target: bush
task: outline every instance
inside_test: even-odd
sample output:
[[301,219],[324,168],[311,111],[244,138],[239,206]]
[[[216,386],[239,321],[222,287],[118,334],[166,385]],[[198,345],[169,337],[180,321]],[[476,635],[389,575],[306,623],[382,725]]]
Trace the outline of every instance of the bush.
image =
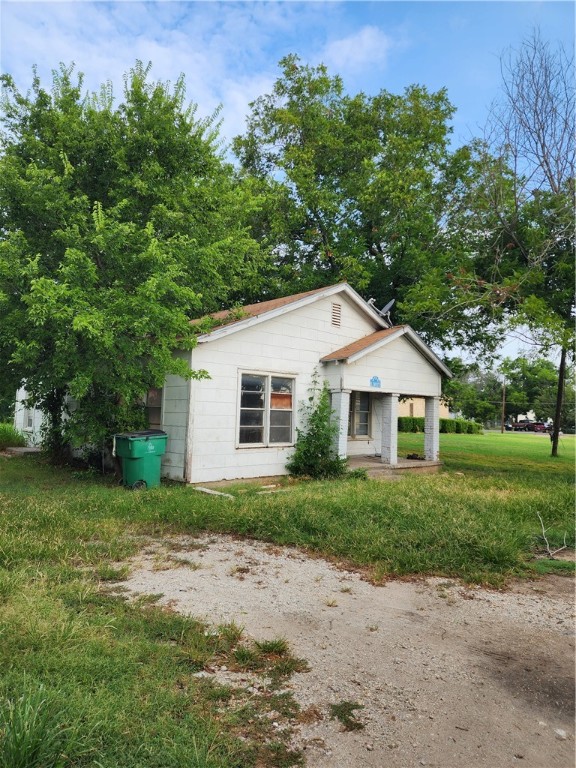
[[470,421],[462,419],[458,419],[440,418],[440,432],[444,434],[448,433],[469,434],[482,434],[483,431],[482,424],[474,421]]
[[294,453],[286,465],[290,474],[297,476],[307,476],[315,479],[339,477],[346,473],[346,459],[339,458],[334,447],[334,442],[340,426],[332,420],[332,410],[330,404],[330,395],[326,384],[319,390],[315,381],[308,402],[301,409],[305,415],[306,421],[306,426],[303,430],[297,429],[297,437]]
[[406,432],[416,433],[424,431],[424,424],[425,420],[424,417],[412,417],[408,416],[406,417],[398,417],[398,431],[408,433]]
[[19,432],[9,423],[0,423],[0,450],[3,450],[8,447],[22,447],[26,446],[26,438]]

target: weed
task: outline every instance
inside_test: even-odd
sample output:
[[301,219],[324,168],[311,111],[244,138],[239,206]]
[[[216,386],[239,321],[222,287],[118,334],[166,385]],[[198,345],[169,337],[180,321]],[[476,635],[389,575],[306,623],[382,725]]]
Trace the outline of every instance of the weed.
[[267,655],[286,656],[289,650],[287,641],[283,638],[274,639],[265,641],[256,641],[255,645],[261,653]]
[[101,581],[117,582],[127,580],[130,570],[129,566],[125,565],[119,567],[115,567],[106,563],[97,566],[96,573],[97,578]]
[[26,440],[23,434],[14,429],[13,425],[8,423],[0,423],[0,450],[3,450],[8,447],[22,447],[26,446]]
[[360,730],[364,728],[364,724],[358,720],[356,718],[354,714],[356,710],[363,709],[363,705],[349,701],[343,701],[339,703],[330,705],[330,719],[336,719],[342,724],[345,731]]
[[43,685],[34,687],[28,683],[21,695],[16,698],[6,698],[0,702],[0,768],[62,768],[78,758],[92,751],[89,745],[89,734],[83,732],[80,722],[73,719],[65,707],[59,704],[55,697],[48,695]]

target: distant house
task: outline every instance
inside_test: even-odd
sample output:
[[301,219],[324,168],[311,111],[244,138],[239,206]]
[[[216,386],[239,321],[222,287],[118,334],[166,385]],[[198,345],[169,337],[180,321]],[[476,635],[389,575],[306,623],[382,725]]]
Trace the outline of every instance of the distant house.
[[425,459],[437,461],[439,449],[439,414],[442,377],[452,374],[415,332],[408,325],[393,326],[345,283],[243,307],[240,312],[219,312],[212,316],[219,325],[198,337],[198,344],[191,352],[180,352],[192,369],[206,369],[210,379],[188,381],[169,375],[162,389],[149,392],[147,402],[151,426],[159,427],[168,433],[167,451],[163,458],[163,476],[192,483],[286,474],[286,463],[293,450],[297,426],[303,426],[299,405],[309,397],[315,375],[329,386],[333,411],[339,426],[337,449],[340,457],[378,456],[384,464],[397,465],[397,421],[400,397],[423,398],[425,416]]

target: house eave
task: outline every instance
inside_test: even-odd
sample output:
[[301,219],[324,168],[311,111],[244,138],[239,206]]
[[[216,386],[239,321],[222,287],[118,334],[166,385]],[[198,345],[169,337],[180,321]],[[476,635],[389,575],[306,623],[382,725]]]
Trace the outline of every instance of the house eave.
[[294,310],[314,303],[319,300],[343,293],[379,328],[386,329],[390,326],[371,306],[367,304],[357,292],[346,283],[339,283],[324,290],[277,308],[263,312],[221,327],[200,335],[196,338],[198,343],[206,343],[254,326],[271,319],[282,316]]

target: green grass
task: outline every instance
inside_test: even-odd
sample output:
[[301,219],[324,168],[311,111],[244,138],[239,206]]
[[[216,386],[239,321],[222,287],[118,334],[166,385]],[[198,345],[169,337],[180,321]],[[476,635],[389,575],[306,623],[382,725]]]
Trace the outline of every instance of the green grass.
[[14,429],[13,425],[9,423],[0,423],[0,451],[5,449],[8,447],[23,447],[26,445],[26,441],[23,435]]
[[[559,560],[534,559],[534,553],[546,554],[539,514],[551,549],[574,544],[574,437],[561,437],[560,456],[552,460],[547,436],[515,433],[478,435],[441,435],[441,450],[446,469],[438,475],[409,476],[393,482],[355,480],[283,484],[282,492],[258,495],[239,484],[233,499],[210,496],[173,483],[142,493],[129,492],[94,474],[53,469],[38,456],[0,458],[0,705],[4,724],[12,716],[14,729],[0,724],[0,763],[19,765],[9,751],[14,748],[14,734],[45,727],[48,734],[74,735],[72,747],[55,740],[52,754],[62,765],[137,768],[169,768],[183,765],[210,768],[298,765],[302,759],[288,750],[287,738],[297,707],[290,697],[275,689],[306,666],[291,656],[284,639],[248,644],[237,626],[207,628],[204,624],[156,606],[152,598],[130,604],[108,591],[127,575],[121,562],[161,535],[207,531],[236,533],[280,544],[296,545],[362,567],[377,580],[396,575],[436,574],[500,586],[510,577],[560,569]],[[260,697],[195,677],[197,671],[219,665],[260,674],[272,683]],[[421,434],[400,435],[401,452],[421,452]],[[284,712],[283,729],[274,729],[266,712]]]

